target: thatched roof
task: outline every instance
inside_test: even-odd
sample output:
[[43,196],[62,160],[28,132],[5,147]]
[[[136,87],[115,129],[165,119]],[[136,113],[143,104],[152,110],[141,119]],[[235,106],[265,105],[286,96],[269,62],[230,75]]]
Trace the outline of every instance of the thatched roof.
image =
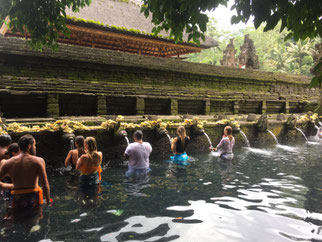
[[[108,26],[113,27],[119,27],[127,29],[131,32],[135,32],[135,31],[149,34],[152,32],[152,28],[155,27],[151,22],[151,16],[145,18],[144,14],[140,12],[140,1],[128,0],[92,0],[91,5],[80,10],[80,12],[76,13],[70,10],[67,10],[67,15],[80,19],[89,20],[95,21]],[[205,48],[209,48],[218,46],[218,42],[212,39],[213,38],[206,37],[206,41],[204,43],[201,39],[200,47]],[[162,31],[160,34],[165,38],[169,37],[169,33]],[[188,38],[188,34],[184,34],[184,39],[187,40]]]
[[[125,52],[152,56],[161,57],[170,57],[183,55],[190,53],[199,52],[203,49],[218,46],[216,41],[207,37],[205,42],[201,41],[200,46],[190,42],[185,42],[176,44],[173,40],[169,39],[169,34],[163,31],[160,36],[154,36],[151,32],[154,26],[151,22],[151,18],[146,18],[140,11],[140,4],[131,0],[92,0],[91,5],[82,9],[77,14],[67,9],[67,27],[72,31],[68,39],[61,34],[58,42],[67,44],[84,46],[94,48],[115,50]],[[21,37],[22,33],[14,33],[3,24],[0,30],[0,34],[8,37],[12,36]],[[187,34],[185,34],[183,39],[187,40]],[[24,37],[30,37],[28,34]]]

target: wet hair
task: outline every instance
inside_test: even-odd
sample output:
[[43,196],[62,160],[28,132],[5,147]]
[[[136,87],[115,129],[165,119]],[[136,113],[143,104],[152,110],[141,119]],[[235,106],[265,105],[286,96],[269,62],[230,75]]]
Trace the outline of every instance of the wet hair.
[[184,126],[180,126],[177,128],[177,132],[182,140],[183,139],[186,137],[186,131]]
[[0,135],[0,147],[5,147],[10,145],[12,141],[11,136],[7,134],[2,134],[4,135]]
[[18,142],[19,147],[22,152],[26,152],[28,147],[28,145],[33,145],[35,141],[34,137],[31,135],[29,134],[27,134],[21,137],[20,138]]
[[136,130],[134,134],[134,137],[138,140],[142,140],[143,138],[143,132],[140,130]]
[[84,137],[82,136],[76,136],[75,141],[76,145],[77,143],[78,157],[79,157],[84,154],[85,154],[84,143]]
[[227,131],[227,135],[231,141],[232,139],[232,127],[230,126],[226,126],[225,129]]
[[8,152],[7,152],[10,158],[13,157],[13,153],[18,153],[19,151],[19,147],[18,143],[12,143],[8,148]]
[[186,136],[186,131],[184,126],[179,126],[177,129],[177,133],[178,133],[181,140],[182,146],[183,148],[185,144],[185,139],[187,135]]
[[99,155],[97,151],[97,146],[96,139],[93,137],[88,137],[85,140],[86,145],[87,143],[87,149],[89,156],[91,156],[93,160],[94,161],[98,161],[100,159]]

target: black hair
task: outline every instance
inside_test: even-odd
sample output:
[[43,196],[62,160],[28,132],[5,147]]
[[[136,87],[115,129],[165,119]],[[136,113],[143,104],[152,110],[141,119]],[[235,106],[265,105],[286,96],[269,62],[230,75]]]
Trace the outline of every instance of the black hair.
[[84,137],[82,136],[76,136],[75,141],[76,145],[77,143],[78,157],[79,157],[84,154],[85,154],[84,143]]
[[7,152],[10,158],[14,155],[12,154],[15,153],[19,152],[19,147],[18,143],[12,143],[8,148],[8,152]]
[[143,132],[140,130],[136,130],[134,134],[134,137],[138,140],[142,140],[143,138]]
[[27,134],[21,137],[20,138],[18,142],[19,147],[22,152],[26,152],[29,144],[32,145],[34,144],[35,140],[33,136],[29,134]]
[[12,141],[11,136],[7,134],[2,134],[4,135],[0,135],[0,147],[5,147],[10,145]]

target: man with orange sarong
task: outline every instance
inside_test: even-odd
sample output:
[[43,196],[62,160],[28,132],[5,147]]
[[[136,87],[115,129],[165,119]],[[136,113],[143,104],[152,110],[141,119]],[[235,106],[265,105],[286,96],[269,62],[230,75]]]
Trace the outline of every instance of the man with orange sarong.
[[[0,169],[0,180],[7,176],[11,178],[13,183],[11,189],[11,195],[9,203],[10,203],[9,207],[14,208],[30,208],[35,207],[43,203],[43,189],[47,204],[50,204],[50,190],[45,167],[45,163],[43,159],[36,156],[36,142],[33,136],[27,134],[21,137],[18,142],[21,153],[20,154],[9,159],[2,163]],[[42,188],[39,187],[39,179],[42,185]]]

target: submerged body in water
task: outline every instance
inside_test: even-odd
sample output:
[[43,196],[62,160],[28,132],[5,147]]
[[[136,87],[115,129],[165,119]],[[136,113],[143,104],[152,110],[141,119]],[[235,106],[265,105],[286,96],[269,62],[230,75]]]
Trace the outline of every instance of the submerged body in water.
[[143,132],[139,130],[138,130],[134,133],[133,137],[134,139],[134,143],[129,144],[126,149],[124,154],[125,158],[128,158],[128,170],[125,175],[128,177],[132,177],[143,176],[147,175],[151,170],[149,167],[149,158],[152,151],[152,146],[147,142],[143,142]]
[[212,241],[214,237],[218,241],[321,241],[322,205],[321,207],[322,194],[320,188],[322,184],[321,154],[316,151],[320,146],[296,146],[299,151],[296,155],[276,147],[271,149],[271,155],[234,150],[235,156],[233,162],[219,162],[207,161],[208,155],[194,155],[198,161],[191,163],[188,169],[178,169],[158,160],[153,160],[151,166],[153,170],[147,177],[135,180],[124,178],[125,168],[111,168],[102,173],[102,180],[111,183],[108,187],[101,186],[101,193],[97,188],[89,190],[73,189],[66,187],[66,182],[70,177],[69,175],[50,177],[55,202],[52,207],[44,207],[43,219],[39,220],[37,232],[24,231],[21,224],[17,224],[2,226],[0,241],[39,241],[43,240],[54,241],[124,241],[128,240],[143,241],[163,240],[168,241]]
[[177,129],[177,133],[179,135],[173,139],[171,146],[171,148],[174,154],[175,155],[170,157],[170,158],[172,162],[177,164],[180,166],[185,166],[189,165],[188,160],[189,158],[187,154],[186,153],[186,149],[189,143],[190,139],[190,137],[186,135],[186,131],[184,127],[183,126],[179,126]]
[[87,137],[85,140],[85,147],[86,153],[81,156],[77,161],[77,163],[76,167],[80,172],[81,173],[79,179],[81,186],[85,186],[88,185],[90,186],[99,184],[101,180],[101,174],[102,170],[101,166],[102,160],[102,153],[97,151],[97,147],[95,138],[93,137]]
[[219,154],[220,158],[221,158],[224,160],[232,160],[234,157],[233,150],[232,152],[235,143],[235,139],[232,135],[232,129],[230,126],[226,126],[224,129],[224,134],[221,140],[215,149],[214,147],[213,150],[217,151]]

